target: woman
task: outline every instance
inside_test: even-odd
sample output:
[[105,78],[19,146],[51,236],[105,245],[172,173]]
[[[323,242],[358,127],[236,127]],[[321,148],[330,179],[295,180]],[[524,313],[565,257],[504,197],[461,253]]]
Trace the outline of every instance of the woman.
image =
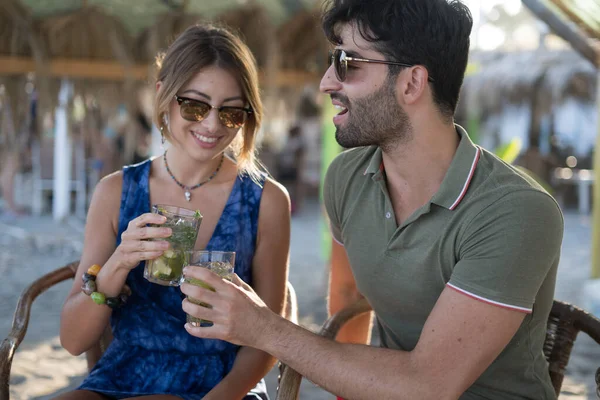
[[[165,222],[159,215],[150,213],[150,204],[168,204],[201,211],[203,217],[195,249],[236,251],[235,272],[253,287],[275,312],[283,313],[290,229],[289,197],[280,185],[259,173],[254,158],[255,138],[262,116],[255,62],[248,48],[229,31],[209,26],[193,26],[180,35],[164,54],[157,59],[158,73],[154,118],[170,146],[163,156],[126,168],[103,179],[97,186],[88,215],[82,260],[72,289],[63,308],[61,323],[61,343],[71,354],[81,354],[97,342],[110,320],[115,338],[90,375],[77,390],[59,397],[63,399],[110,399],[117,398],[172,399],[267,399],[263,378],[275,361],[266,354],[251,348],[239,348],[229,343],[195,338],[185,331],[186,316],[182,308],[183,295],[179,288],[154,285],[143,279],[143,261],[159,257],[169,246],[162,239],[172,234],[168,228],[146,226]],[[96,289],[107,297],[118,297],[126,283],[132,291],[124,306],[114,309],[94,303],[81,289],[82,276],[93,263],[102,266],[95,279]],[[229,158],[225,153],[233,153],[236,162]]]

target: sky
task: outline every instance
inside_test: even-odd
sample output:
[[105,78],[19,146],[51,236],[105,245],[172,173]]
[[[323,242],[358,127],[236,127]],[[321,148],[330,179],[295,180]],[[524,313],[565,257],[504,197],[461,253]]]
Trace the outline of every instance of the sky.
[[469,8],[473,16],[474,22],[472,38],[472,42],[473,46],[485,50],[493,50],[501,45],[505,39],[505,33],[501,30],[495,27],[485,23],[485,18],[492,10],[494,6],[501,4],[509,14],[514,15],[520,12],[523,6],[520,0],[462,0]]

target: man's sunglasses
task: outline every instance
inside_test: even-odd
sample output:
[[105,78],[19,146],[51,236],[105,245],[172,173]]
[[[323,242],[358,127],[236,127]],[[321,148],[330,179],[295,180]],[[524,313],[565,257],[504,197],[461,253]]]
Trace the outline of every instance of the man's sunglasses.
[[243,126],[249,116],[252,112],[250,108],[225,106],[217,107],[211,105],[203,101],[183,97],[175,95],[175,98],[180,107],[180,113],[182,118],[188,121],[197,122],[203,121],[209,114],[212,109],[217,109],[219,119],[224,126],[228,128],[239,128]]
[[[341,49],[336,49],[329,52],[329,66],[333,64],[337,79],[341,82],[344,82],[347,76],[348,66],[348,62],[360,62],[384,64],[392,65],[396,65],[406,67],[412,67],[416,64],[411,64],[392,61],[367,59],[352,57],[348,57],[345,51]],[[433,78],[429,77],[429,81],[433,82]]]

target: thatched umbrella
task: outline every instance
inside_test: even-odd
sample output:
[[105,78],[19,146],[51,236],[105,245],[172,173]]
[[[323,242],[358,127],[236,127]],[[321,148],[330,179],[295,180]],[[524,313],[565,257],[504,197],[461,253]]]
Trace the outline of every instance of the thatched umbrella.
[[531,111],[530,136],[532,143],[537,143],[543,119],[553,113],[554,107],[562,103],[568,98],[575,98],[584,103],[594,101],[596,86],[596,73],[589,63],[573,51],[552,51],[538,50],[533,52],[511,53],[474,54],[471,61],[480,63],[480,70],[466,78],[461,95],[461,101],[457,118],[464,121],[474,117],[483,122],[500,120],[506,107],[519,106],[529,107]]
[[[45,40],[45,46],[50,57],[67,59],[117,61],[125,66],[133,66],[135,61],[133,50],[133,39],[121,21],[117,18],[104,12],[101,7],[85,5],[81,8],[71,13],[50,16],[40,20],[40,31]],[[100,108],[111,113],[116,113],[118,105],[124,103],[128,109],[133,108],[136,100],[135,95],[135,83],[133,77],[126,77],[125,82],[100,82],[84,79],[73,79],[74,94],[84,96],[94,96]],[[135,149],[137,138],[133,135],[125,135],[125,161],[130,160]],[[55,81],[52,85],[50,95],[56,105],[59,84]]]
[[[132,51],[133,40],[129,33],[120,21],[115,17],[107,14],[101,8],[93,6],[85,6],[78,10],[67,14],[50,16],[40,20],[40,28],[41,34],[45,41],[45,46],[51,58],[61,58],[79,60],[100,60],[109,61],[116,60],[126,66],[131,66],[135,63]],[[82,87],[91,85],[90,81],[84,80],[74,80],[76,93],[83,90]],[[108,101],[102,106],[114,106],[118,99],[107,99]],[[131,79],[126,79],[126,86],[131,86]],[[107,82],[102,82],[103,87]],[[126,89],[123,94],[128,94]]]
[[[24,57],[33,57],[36,63],[38,87],[46,88],[47,81],[42,67],[46,58],[43,46],[36,30],[35,24],[28,10],[17,0],[3,0],[0,4],[0,55]],[[4,87],[3,100],[8,107],[9,113],[3,112],[4,116],[11,119],[15,130],[5,129],[0,130],[0,135],[4,136],[0,141],[7,143],[10,147],[26,145],[26,140],[17,141],[16,137],[28,118],[29,104],[30,100],[29,95],[25,90],[29,77],[21,76],[0,77],[0,84]],[[11,134],[15,137],[7,137]]]
[[277,31],[277,36],[278,46],[281,53],[281,67],[285,69],[296,70],[300,70],[310,72],[318,72],[323,70],[326,65],[327,50],[329,45],[322,31],[320,24],[320,19],[318,10],[303,10],[296,13],[291,19],[280,25]]
[[136,40],[136,58],[143,62],[152,63],[159,52],[166,50],[173,40],[188,27],[201,21],[202,17],[197,14],[189,14],[185,9],[181,9],[162,14],[157,17],[155,23],[143,31]]
[[256,1],[249,1],[246,5],[228,10],[216,18],[219,21],[234,29],[242,38],[248,46],[254,55],[259,66],[265,71],[269,71],[273,65],[277,66],[276,60],[277,50],[274,38],[275,38],[276,30],[267,11]]
[[5,0],[0,3],[0,54],[5,55],[21,56],[26,57],[32,55],[32,50],[30,42],[30,37],[31,30],[28,23],[30,19],[28,11],[17,0]]

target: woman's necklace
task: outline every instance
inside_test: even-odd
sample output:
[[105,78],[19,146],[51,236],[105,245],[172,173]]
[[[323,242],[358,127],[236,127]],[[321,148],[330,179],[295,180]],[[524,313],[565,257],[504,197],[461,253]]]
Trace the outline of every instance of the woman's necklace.
[[216,176],[220,169],[223,163],[224,155],[223,153],[220,162],[218,166],[211,176],[206,180],[200,183],[193,186],[188,186],[183,184],[176,179],[170,169],[168,165],[166,156],[167,152],[166,150],[163,155],[163,158],[166,169],[170,176],[178,186],[180,186],[184,191],[185,199],[189,202],[191,199],[191,191],[209,182]]

